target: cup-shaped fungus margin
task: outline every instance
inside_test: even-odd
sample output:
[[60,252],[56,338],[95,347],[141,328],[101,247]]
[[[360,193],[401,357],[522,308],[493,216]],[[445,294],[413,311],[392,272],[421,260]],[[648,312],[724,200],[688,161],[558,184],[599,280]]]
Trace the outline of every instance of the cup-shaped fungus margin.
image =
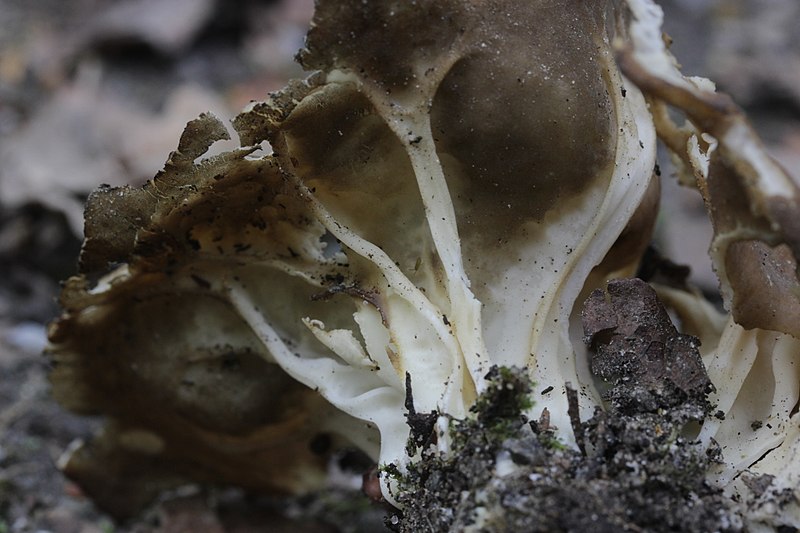
[[[631,16],[630,42],[618,43],[618,55],[622,72],[643,91],[653,115],[658,135],[671,152],[685,184],[695,186],[703,196],[715,233],[709,250],[726,308],[731,312],[725,326],[695,299],[684,297],[672,302],[689,328],[694,328],[704,340],[704,360],[717,391],[712,397],[723,416],[705,421],[699,438],[707,444],[716,439],[723,451],[723,463],[716,471],[717,481],[747,497],[755,527],[800,526],[799,491],[800,471],[794,459],[800,451],[797,429],[800,419],[796,413],[800,391],[800,291],[797,268],[800,255],[800,186],[776,161],[771,158],[741,110],[725,95],[717,92],[709,80],[683,77],[668,51],[660,30],[662,11],[650,0],[630,0]],[[752,491],[746,472],[774,476],[767,490]],[[682,126],[675,123],[668,108],[684,113],[687,120]]]

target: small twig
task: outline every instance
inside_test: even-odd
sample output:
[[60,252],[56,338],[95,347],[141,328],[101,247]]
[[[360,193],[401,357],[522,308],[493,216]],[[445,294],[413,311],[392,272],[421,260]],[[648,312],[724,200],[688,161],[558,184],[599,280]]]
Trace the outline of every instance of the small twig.
[[565,387],[568,403],[568,413],[575,439],[579,449],[584,456],[586,456],[585,439],[585,434],[583,425],[580,419],[579,402],[577,390],[573,388],[570,382],[566,382]]
[[346,294],[357,298],[374,307],[380,314],[383,325],[388,327],[388,320],[384,310],[380,307],[379,294],[377,290],[366,290],[359,287],[355,284],[350,285],[338,284],[328,288],[323,292],[311,296],[312,301],[326,300],[337,294]]

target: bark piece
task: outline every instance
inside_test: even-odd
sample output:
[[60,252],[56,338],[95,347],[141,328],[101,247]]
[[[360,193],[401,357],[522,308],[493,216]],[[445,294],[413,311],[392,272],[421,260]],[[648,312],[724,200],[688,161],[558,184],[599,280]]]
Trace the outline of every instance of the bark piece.
[[682,404],[688,400],[698,406],[706,404],[706,396],[713,388],[704,368],[698,349],[700,340],[692,336],[680,334],[674,326],[654,290],[641,279],[611,280],[606,291],[595,290],[587,300],[582,315],[586,343],[592,350],[591,371],[613,385],[606,395],[620,411],[649,412]]

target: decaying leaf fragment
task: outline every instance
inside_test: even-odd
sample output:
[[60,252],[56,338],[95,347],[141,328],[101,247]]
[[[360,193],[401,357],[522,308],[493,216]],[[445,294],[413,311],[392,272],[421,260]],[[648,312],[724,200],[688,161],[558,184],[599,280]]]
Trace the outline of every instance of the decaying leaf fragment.
[[608,282],[607,293],[597,288],[586,301],[582,313],[582,322],[586,341],[592,349],[591,367],[593,374],[611,383],[613,387],[603,396],[611,402],[615,410],[624,414],[633,409],[637,412],[656,412],[660,409],[669,409],[680,403],[688,410],[693,409],[697,418],[702,419],[705,412],[706,396],[713,388],[700,357],[698,339],[679,333],[672,324],[666,311],[652,288],[641,279],[627,279]]
[[[732,316],[726,323],[688,291],[659,288],[690,331],[702,340],[703,373],[694,339],[658,326],[631,344],[664,371],[654,374],[700,399],[713,383],[720,410],[732,413],[725,420],[705,421],[698,438],[707,445],[718,440],[725,456],[717,480],[725,486],[767,452],[791,440],[800,383],[796,323],[786,313],[796,300],[798,186],[767,157],[743,117],[704,81],[686,79],[676,70],[660,36],[660,11],[650,0],[497,2],[320,0],[300,61],[312,74],[242,112],[233,123],[242,148],[203,160],[210,144],[229,135],[219,120],[207,115],[190,123],[162,172],[142,189],[99,189],[88,202],[81,275],[68,281],[61,299],[65,313],[51,328],[54,392],[68,408],[110,417],[105,435],[65,459],[65,470],[105,504],[123,514],[145,499],[145,476],[117,492],[130,495],[128,509],[118,502],[100,473],[109,460],[118,472],[160,472],[155,489],[189,479],[238,484],[257,489],[304,491],[320,485],[325,458],[309,451],[318,435],[334,434],[332,445],[355,444],[379,463],[401,469],[422,457],[408,443],[407,413],[436,414],[430,445],[449,454],[448,420],[466,418],[476,398],[485,391],[490,367],[521,367],[545,393],[527,415],[537,420],[545,409],[564,443],[573,444],[565,382],[577,387],[584,419],[603,403],[580,332],[580,302],[608,280],[634,272],[652,232],[659,188],[654,183],[656,134],[684,162],[705,198],[716,232],[712,252]],[[650,342],[684,346],[692,377],[671,373],[666,355],[641,345]],[[737,440],[734,435],[753,415],[776,423],[774,435]],[[759,301],[742,295],[772,279],[791,290]],[[644,314],[666,315],[649,292],[634,283]],[[668,120],[667,103],[685,112],[691,124],[681,129]],[[392,501],[391,479],[381,477],[383,495]],[[264,156],[257,147],[266,140],[275,152]],[[778,478],[772,459],[758,463]],[[769,393],[754,390],[767,379]],[[594,324],[595,337],[609,328]],[[645,383],[648,395],[661,384]]]

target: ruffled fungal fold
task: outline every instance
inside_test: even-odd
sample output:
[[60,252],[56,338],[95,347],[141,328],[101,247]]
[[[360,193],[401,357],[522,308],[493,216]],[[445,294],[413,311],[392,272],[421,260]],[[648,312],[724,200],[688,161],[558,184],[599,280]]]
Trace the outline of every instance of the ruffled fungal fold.
[[[100,189],[89,199],[80,275],[68,281],[61,298],[64,314],[51,328],[54,393],[69,409],[108,416],[111,424],[100,438],[64,459],[66,472],[119,515],[131,511],[145,496],[122,504],[119,495],[148,492],[135,483],[113,497],[97,472],[109,460],[122,472],[161,472],[156,489],[193,479],[296,492],[320,486],[325,459],[308,451],[321,435],[336,434],[334,447],[350,441],[382,464],[407,465],[408,412],[465,418],[492,366],[522,367],[546,394],[529,414],[536,419],[545,407],[564,442],[573,440],[564,383],[578,387],[586,417],[601,403],[579,333],[581,301],[611,278],[632,275],[649,240],[657,208],[658,186],[653,176],[657,134],[671,150],[704,197],[716,232],[711,252],[732,317],[723,330],[713,310],[696,306],[693,294],[661,289],[689,329],[703,340],[701,351],[726,420],[705,422],[699,438],[721,443],[726,460],[718,475],[725,484],[782,443],[795,448],[798,334],[797,256],[800,251],[797,186],[768,156],[738,109],[704,81],[682,77],[660,39],[660,11],[651,1],[402,1],[320,0],[299,62],[313,74],[245,110],[232,121],[242,148],[203,160],[209,145],[230,135],[220,120],[206,114],[189,124],[162,172],[141,189]],[[775,423],[772,431],[738,441],[732,436],[755,417]],[[679,127],[669,119],[667,105],[683,111],[690,121]],[[755,465],[776,476],[780,460]],[[441,433],[436,444],[446,453],[449,442]],[[266,140],[275,152],[265,155],[258,149]],[[391,488],[383,477],[383,493],[391,499]]]

